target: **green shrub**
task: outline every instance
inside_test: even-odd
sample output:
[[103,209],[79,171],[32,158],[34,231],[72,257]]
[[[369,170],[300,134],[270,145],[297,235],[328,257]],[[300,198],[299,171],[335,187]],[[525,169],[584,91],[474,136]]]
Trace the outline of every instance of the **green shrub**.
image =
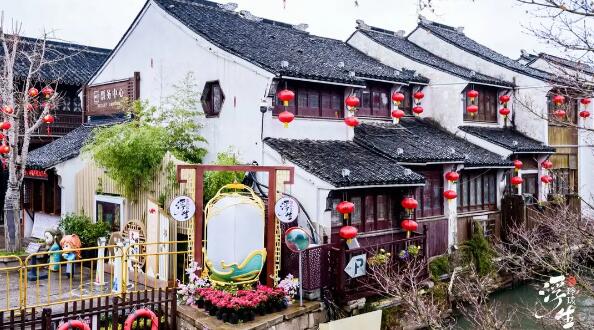
[[[205,203],[212,199],[220,188],[227,184],[242,181],[244,176],[243,172],[215,171],[217,172],[208,172],[205,174],[204,185],[204,201]],[[238,163],[234,154],[230,152],[218,153],[216,164],[219,165],[237,165]]]
[[488,240],[484,235],[483,229],[481,224],[475,221],[472,237],[471,239],[463,243],[461,247],[462,255],[465,263],[473,265],[480,276],[484,276],[487,275],[494,270],[493,258],[495,257],[495,253]]
[[59,224],[59,228],[67,235],[74,234],[78,235],[81,240],[82,247],[89,247],[97,245],[97,239],[100,237],[106,237],[109,235],[111,226],[107,223],[100,221],[93,223],[90,217],[80,214],[68,214],[63,218],[62,218]]
[[451,271],[448,257],[447,255],[443,255],[433,259],[429,264],[429,269],[432,280],[436,282],[440,280],[440,276],[444,274],[449,274]]

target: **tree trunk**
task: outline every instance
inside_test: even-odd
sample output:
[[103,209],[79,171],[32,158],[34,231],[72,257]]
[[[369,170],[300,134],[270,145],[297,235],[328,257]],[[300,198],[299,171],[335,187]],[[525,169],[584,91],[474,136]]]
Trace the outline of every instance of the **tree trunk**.
[[21,248],[20,217],[20,189],[18,184],[14,184],[9,181],[4,203],[4,221],[5,243],[5,247],[6,251],[13,252],[18,250]]

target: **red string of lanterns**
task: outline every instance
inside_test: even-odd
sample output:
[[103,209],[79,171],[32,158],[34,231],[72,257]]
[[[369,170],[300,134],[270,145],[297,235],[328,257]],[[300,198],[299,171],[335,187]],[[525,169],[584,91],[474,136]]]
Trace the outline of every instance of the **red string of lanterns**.
[[541,164],[542,168],[546,171],[541,178],[541,182],[543,182],[546,186],[554,181],[553,177],[548,174],[547,172],[549,172],[553,167],[553,163],[549,160],[547,159]]
[[347,126],[351,127],[355,127],[359,125],[360,124],[359,120],[355,117],[355,114],[357,110],[360,105],[360,101],[358,97],[353,94],[348,96],[345,100],[345,104],[347,108],[348,112],[347,118],[346,116],[344,120],[344,121]]
[[590,117],[591,113],[587,110],[589,104],[591,103],[591,99],[587,98],[582,98],[580,101],[584,108],[583,110],[579,112],[579,116],[582,118],[586,119],[586,118]]
[[469,98],[471,104],[467,106],[467,112],[471,115],[469,116],[474,117],[478,111],[479,110],[478,105],[475,104],[475,99],[479,96],[479,92],[473,89],[472,89],[466,93]]
[[278,115],[278,119],[283,124],[286,129],[289,125],[295,118],[294,114],[288,111],[287,108],[289,104],[295,97],[294,92],[286,88],[278,92],[277,96],[284,106],[285,110]]
[[[339,236],[347,241],[347,244],[359,234],[357,228],[349,224],[348,224],[341,227],[339,231]],[[354,203],[347,201],[342,201],[336,206],[336,210],[343,215],[344,220],[348,222],[349,214],[354,212],[355,207]]]
[[415,105],[412,109],[413,113],[417,116],[420,116],[421,112],[422,114],[424,110],[422,106],[421,105],[421,101],[425,96],[425,94],[420,90],[413,94],[413,98],[415,99]]
[[560,108],[559,107],[565,103],[565,97],[557,94],[553,96],[552,101],[552,102],[556,108],[553,112],[553,116],[554,114],[559,120],[563,120],[564,119],[566,115],[566,111],[564,109]]
[[403,110],[399,109],[399,107],[404,100],[405,99],[405,95],[404,94],[397,91],[395,91],[392,95],[392,100],[395,107],[395,109],[391,111],[391,115],[393,119],[393,124],[398,124],[401,118],[405,116],[405,114]]
[[506,94],[499,96],[500,105],[501,103],[502,107],[500,110],[499,108],[499,113],[503,116],[504,120],[504,126],[507,126],[507,121],[509,114],[510,116],[511,111],[508,107],[508,103],[510,100],[510,96]]
[[412,219],[415,210],[418,206],[418,202],[414,198],[410,197],[405,197],[401,202],[401,206],[405,209],[407,213],[407,217],[401,222],[401,228],[406,231],[407,238],[410,238],[410,233],[414,231],[418,228],[418,224]]

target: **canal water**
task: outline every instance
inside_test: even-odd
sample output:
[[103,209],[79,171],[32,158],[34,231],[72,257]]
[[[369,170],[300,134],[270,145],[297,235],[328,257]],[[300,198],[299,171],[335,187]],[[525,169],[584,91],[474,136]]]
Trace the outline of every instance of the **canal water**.
[[[533,314],[536,308],[543,308],[541,313],[547,312],[547,308],[553,309],[556,304],[552,305],[552,303],[546,304],[542,303],[543,296],[539,296],[538,292],[541,288],[542,284],[525,284],[511,288],[500,290],[491,296],[491,300],[498,303],[498,313],[504,316],[511,312],[515,312],[515,316],[512,323],[509,328],[514,329],[530,330],[535,329],[539,330],[550,329],[555,329],[543,327],[543,324],[539,322]],[[575,315],[580,319],[588,319],[594,323],[594,299],[576,295]],[[465,330],[468,329],[476,329],[466,320],[459,317],[455,329]]]

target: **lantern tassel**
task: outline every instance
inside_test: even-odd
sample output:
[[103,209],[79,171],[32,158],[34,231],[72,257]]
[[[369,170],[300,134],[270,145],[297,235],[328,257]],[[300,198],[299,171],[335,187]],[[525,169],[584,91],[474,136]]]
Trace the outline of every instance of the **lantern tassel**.
[[51,128],[49,125],[47,128],[47,132],[48,136],[51,136]]
[[410,238],[411,234],[410,230],[409,232],[408,230],[406,233],[406,238]]

